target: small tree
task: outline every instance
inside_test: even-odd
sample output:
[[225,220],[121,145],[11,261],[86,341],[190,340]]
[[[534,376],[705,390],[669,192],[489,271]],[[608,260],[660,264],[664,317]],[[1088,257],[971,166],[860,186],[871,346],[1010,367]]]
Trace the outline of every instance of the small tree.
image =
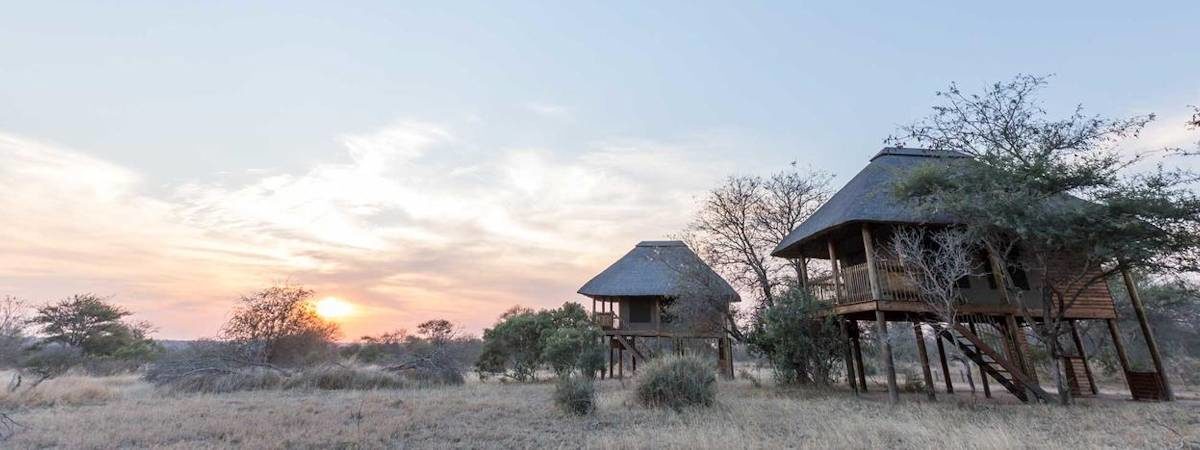
[[27,308],[23,300],[15,297],[5,296],[0,301],[0,367],[12,367],[18,364],[26,343],[28,323],[27,315]]
[[271,287],[240,298],[241,303],[221,331],[222,339],[240,345],[248,362],[254,363],[291,365],[302,364],[327,357],[333,341],[339,333],[337,324],[322,318],[318,315],[311,301],[313,291],[300,287],[282,285]]
[[127,322],[122,320],[133,313],[92,294],[81,294],[38,308],[29,323],[37,327],[45,337],[41,344],[56,344],[78,349],[85,356],[116,357],[143,357],[153,349],[153,343],[146,336],[153,330],[149,324],[142,322]]
[[929,232],[923,228],[900,228],[893,234],[888,250],[892,258],[901,263],[907,277],[921,294],[919,298],[931,308],[938,317],[939,321],[952,324],[958,323],[957,313],[963,299],[958,285],[962,279],[979,274],[979,265],[976,256],[979,250],[977,243],[965,230],[953,228]]
[[[707,194],[691,223],[682,237],[708,264],[725,275],[735,286],[754,292],[759,307],[766,308],[773,304],[780,288],[796,281],[805,275],[804,268],[799,260],[783,260],[770,257],[770,252],[795,228],[812,214],[828,197],[830,176],[823,172],[799,169],[794,162],[789,168],[765,178],[754,176],[733,176]],[[742,340],[742,334],[734,327],[732,335]]]
[[794,288],[779,298],[775,305],[763,311],[756,326],[747,341],[753,351],[768,358],[773,365],[777,379],[785,383],[791,383],[828,385],[833,381],[835,369],[845,354],[845,342],[835,317],[823,312],[824,305],[815,300],[804,289]]
[[558,309],[535,311],[528,308],[516,307],[503,314],[495,326],[483,332],[483,350],[476,364],[477,369],[481,375],[504,375],[520,381],[531,381],[541,367],[548,366],[560,376],[575,372],[591,378],[603,364],[603,349],[600,343],[600,334],[582,306],[575,303],[566,303]]

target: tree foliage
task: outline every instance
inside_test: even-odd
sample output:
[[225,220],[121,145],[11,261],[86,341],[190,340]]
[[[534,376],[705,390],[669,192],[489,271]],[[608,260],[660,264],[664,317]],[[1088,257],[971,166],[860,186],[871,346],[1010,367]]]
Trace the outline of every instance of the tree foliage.
[[481,375],[502,375],[521,381],[534,380],[537,370],[547,366],[560,376],[575,372],[591,378],[603,365],[603,348],[600,343],[600,332],[589,318],[583,307],[575,303],[565,303],[561,308],[537,311],[522,307],[515,307],[502,315],[496,325],[483,332],[483,350],[475,366]]
[[55,344],[77,349],[85,356],[114,357],[125,359],[145,357],[154,351],[154,344],[148,337],[151,327],[143,322],[128,322],[123,320],[132,313],[98,296],[90,294],[81,294],[39,307],[29,321],[45,336],[40,345]]
[[772,307],[763,310],[758,324],[747,340],[751,350],[766,357],[773,365],[777,379],[785,383],[814,384],[827,385],[833,381],[835,370],[844,355],[846,342],[835,316],[821,313],[824,306],[803,289],[795,288],[782,295]]

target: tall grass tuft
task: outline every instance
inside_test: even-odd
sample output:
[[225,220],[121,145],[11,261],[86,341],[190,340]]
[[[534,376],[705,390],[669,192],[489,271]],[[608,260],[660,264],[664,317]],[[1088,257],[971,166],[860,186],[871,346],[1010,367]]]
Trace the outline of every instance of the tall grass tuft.
[[677,411],[685,407],[696,406],[709,406],[713,404],[716,393],[716,380],[713,368],[703,360],[693,356],[669,356],[652,360],[636,380],[636,395],[641,404],[650,407],[668,407]]
[[571,375],[569,376],[561,376],[556,383],[554,395],[554,400],[557,406],[566,412],[578,415],[587,415],[595,410],[595,392],[593,380],[584,376]]

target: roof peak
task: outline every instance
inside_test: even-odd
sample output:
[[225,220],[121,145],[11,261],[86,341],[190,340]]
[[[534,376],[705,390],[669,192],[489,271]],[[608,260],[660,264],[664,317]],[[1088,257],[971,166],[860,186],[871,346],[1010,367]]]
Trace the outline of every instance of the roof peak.
[[873,161],[884,156],[899,156],[916,157],[939,158],[964,158],[969,156],[960,152],[948,150],[936,150],[916,148],[898,147],[885,147],[869,160]]
[[677,240],[652,240],[648,241],[641,241],[635,246],[640,247],[686,247],[686,245],[683,241]]

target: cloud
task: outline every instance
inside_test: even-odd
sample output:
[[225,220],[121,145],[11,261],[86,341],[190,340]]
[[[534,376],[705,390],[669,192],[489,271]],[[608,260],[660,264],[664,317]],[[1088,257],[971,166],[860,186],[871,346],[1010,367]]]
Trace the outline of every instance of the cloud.
[[476,330],[491,324],[499,313],[515,304],[553,306],[578,297],[573,290],[641,240],[659,238],[682,228],[698,195],[735,167],[730,147],[705,137],[668,142],[626,139],[593,143],[578,149],[498,148],[479,142],[465,142],[444,125],[406,121],[368,132],[342,136],[340,150],[326,161],[294,173],[271,170],[230,170],[243,176],[177,183],[164,194],[151,194],[138,173],[80,152],[0,133],[0,182],[11,191],[0,197],[0,209],[16,220],[0,221],[0,234],[16,238],[0,241],[0,289],[42,301],[82,290],[116,295],[115,299],[161,327],[166,337],[211,336],[238,295],[283,278],[358,302],[368,311],[346,325],[356,335],[403,327],[434,317],[450,318]]
[[534,101],[536,102],[528,102],[523,105],[524,109],[538,115],[545,117],[557,119],[562,119],[569,118],[572,114],[571,110],[564,106],[554,104]]

